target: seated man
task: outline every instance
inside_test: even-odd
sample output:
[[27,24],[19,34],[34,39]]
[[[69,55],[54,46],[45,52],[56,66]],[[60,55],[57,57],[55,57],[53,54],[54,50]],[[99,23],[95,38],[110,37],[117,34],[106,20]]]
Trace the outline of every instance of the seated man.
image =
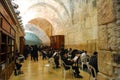
[[[63,54],[61,58],[62,58],[62,59],[66,65],[71,65],[72,67],[75,71],[74,76],[77,78],[84,78],[78,74],[80,73],[79,68],[80,67],[72,65],[75,64],[77,60],[79,57],[79,55],[77,53],[74,59],[68,59],[68,57],[66,53],[61,53]],[[67,69],[71,69],[69,67],[65,67]]]
[[19,59],[17,58],[19,57],[16,57],[15,62],[15,75],[22,74],[24,73],[21,71],[22,64],[21,64]]
[[55,61],[56,68],[60,68],[59,63],[59,53],[57,49],[52,56],[54,59],[54,63]]
[[[96,72],[96,74],[99,72],[98,67],[98,63],[97,56],[98,52],[95,51],[93,54],[93,57],[92,55],[89,62],[89,66],[90,65],[95,68]],[[96,77],[92,69],[92,76],[95,78]]]
[[18,50],[16,50],[16,59],[17,57],[20,62],[24,62],[24,58],[25,59],[23,55],[18,52]]

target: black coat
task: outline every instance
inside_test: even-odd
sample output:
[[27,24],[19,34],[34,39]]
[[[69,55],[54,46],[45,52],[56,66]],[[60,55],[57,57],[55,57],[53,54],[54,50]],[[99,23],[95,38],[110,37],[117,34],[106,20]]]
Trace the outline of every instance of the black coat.
[[[65,69],[67,70],[71,68],[69,66],[72,66],[75,63],[69,60],[68,59],[67,57],[64,57],[62,59],[65,64],[63,64]],[[69,66],[66,66],[66,65],[69,65]],[[65,64],[66,64],[66,65]]]
[[95,68],[96,72],[98,72],[98,64],[97,59],[97,55],[93,55],[95,56],[91,56],[89,63],[89,64]]

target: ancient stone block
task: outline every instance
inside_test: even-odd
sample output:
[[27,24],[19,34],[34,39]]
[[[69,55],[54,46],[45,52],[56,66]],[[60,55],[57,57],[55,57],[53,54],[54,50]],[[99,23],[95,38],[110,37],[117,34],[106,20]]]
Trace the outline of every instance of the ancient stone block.
[[112,66],[113,62],[113,53],[110,51],[99,51],[98,54],[98,65],[99,67],[98,68],[100,72],[108,75],[111,76],[113,75],[113,64]]
[[95,52],[97,48],[96,45],[96,40],[94,39],[92,40],[88,40],[87,43],[87,49],[88,53],[89,53],[93,54],[94,50]]
[[[99,71],[103,73],[109,75],[107,76],[112,76],[113,74],[113,66],[104,62],[101,62],[101,66],[99,67]],[[103,60],[104,60],[104,59],[103,58]]]
[[109,50],[120,50],[120,46],[119,48],[120,44],[120,27],[118,26],[114,23],[110,23],[110,25],[109,23],[107,27],[108,31],[108,43],[109,45],[108,46]]
[[117,26],[120,26],[120,20],[117,20],[116,22]]
[[113,56],[113,60],[116,64],[120,64],[120,54],[114,54]]
[[97,79],[98,80],[109,80],[108,76],[103,75],[105,74],[99,73],[98,72]]
[[112,0],[99,0],[97,5],[98,11],[98,24],[100,25],[104,24],[109,23],[115,20],[115,15],[116,17],[115,12],[113,9],[113,5]]
[[98,48],[101,49],[107,50],[108,48],[108,36],[107,29],[106,25],[103,25],[99,27],[98,32],[99,30],[98,34],[98,38],[99,42],[98,40],[98,46],[99,44]]
[[104,59],[104,62],[107,63],[111,64],[113,60],[112,58],[113,54],[111,51],[100,51],[98,52],[99,54],[98,53],[99,57],[98,55],[99,60],[103,62],[102,60]]

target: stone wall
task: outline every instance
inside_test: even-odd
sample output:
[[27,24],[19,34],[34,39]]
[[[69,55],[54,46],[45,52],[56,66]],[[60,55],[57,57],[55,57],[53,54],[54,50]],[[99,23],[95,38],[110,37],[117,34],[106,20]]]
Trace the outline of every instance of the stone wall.
[[96,0],[80,0],[79,2],[75,0],[74,2],[73,0],[71,4],[73,8],[72,7],[71,17],[73,17],[69,19],[72,19],[67,21],[71,21],[73,22],[69,22],[66,24],[70,26],[64,28],[65,34],[65,42],[66,48],[69,48],[70,47],[74,49],[74,48],[84,50],[82,49],[89,51],[87,52],[92,54],[93,52],[93,51],[97,50],[97,45],[96,41],[97,43],[98,34],[98,30],[97,17],[97,13]]
[[70,23],[71,22],[66,23],[68,27],[64,28],[65,34],[65,44],[66,48],[70,48],[69,47],[78,49],[82,49],[87,50],[90,55],[96,50],[98,51],[98,62],[99,72],[97,78],[97,80],[120,80],[120,0],[80,0],[79,4],[77,1],[72,1],[74,6],[71,11],[73,11],[71,15],[72,15],[69,21],[73,21]]
[[118,0],[99,0],[98,3],[97,9],[98,11],[98,22],[99,26],[98,31],[98,50],[99,48],[98,61],[99,67],[98,80],[120,80],[120,14],[119,16],[120,12],[120,1]]

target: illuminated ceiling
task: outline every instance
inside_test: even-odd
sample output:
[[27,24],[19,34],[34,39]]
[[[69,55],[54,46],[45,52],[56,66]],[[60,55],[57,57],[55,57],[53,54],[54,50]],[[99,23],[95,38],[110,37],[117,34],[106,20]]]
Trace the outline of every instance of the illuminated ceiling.
[[[32,26],[32,24],[42,29],[43,29],[43,31],[47,34],[46,36],[56,35],[57,34],[64,33],[64,29],[63,28],[66,24],[64,23],[69,22],[70,19],[67,18],[71,18],[71,14],[72,6],[73,5],[69,4],[73,2],[70,0],[14,0],[12,1],[19,5],[18,9],[20,12],[20,16],[22,17],[22,21],[25,29],[26,30],[25,26],[26,27],[27,27],[26,24],[30,23]],[[45,43],[44,41],[41,42]],[[32,30],[31,31],[34,33]]]

